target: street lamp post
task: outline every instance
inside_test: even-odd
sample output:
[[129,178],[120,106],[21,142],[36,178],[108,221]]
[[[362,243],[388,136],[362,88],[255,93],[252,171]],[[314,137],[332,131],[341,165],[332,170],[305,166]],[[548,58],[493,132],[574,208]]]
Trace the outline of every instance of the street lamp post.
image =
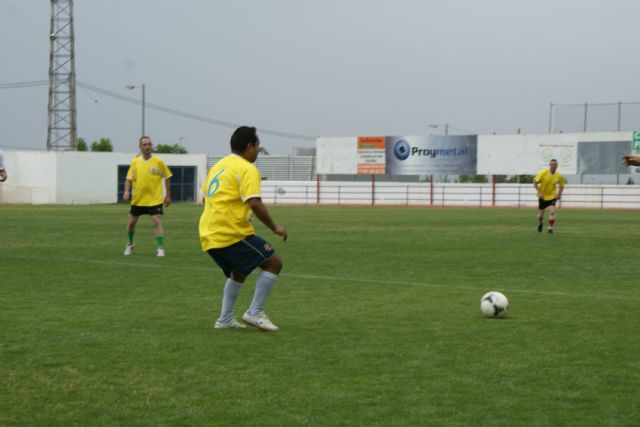
[[[448,123],[445,123],[444,126],[444,135],[448,136],[449,132],[449,127]],[[432,128],[439,128],[443,126],[444,125],[434,124],[430,124],[429,127]]]
[[132,90],[138,87],[140,87],[141,88],[142,98],[141,102],[142,110],[141,129],[142,133],[141,132],[141,137],[145,136],[145,107],[146,103],[145,94],[145,85],[144,83],[140,85],[135,85],[131,84],[126,86],[126,88]]

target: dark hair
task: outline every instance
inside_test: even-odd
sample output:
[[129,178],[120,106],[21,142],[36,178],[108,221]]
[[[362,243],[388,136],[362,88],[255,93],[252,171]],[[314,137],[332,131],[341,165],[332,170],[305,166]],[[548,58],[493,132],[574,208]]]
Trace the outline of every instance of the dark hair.
[[245,150],[249,144],[255,145],[258,141],[257,131],[255,127],[241,126],[235,130],[231,137],[230,141],[231,151],[236,154],[242,154]]
[[139,144],[141,144],[143,139],[149,139],[150,141],[150,137],[145,135],[146,136],[142,136],[139,140]]

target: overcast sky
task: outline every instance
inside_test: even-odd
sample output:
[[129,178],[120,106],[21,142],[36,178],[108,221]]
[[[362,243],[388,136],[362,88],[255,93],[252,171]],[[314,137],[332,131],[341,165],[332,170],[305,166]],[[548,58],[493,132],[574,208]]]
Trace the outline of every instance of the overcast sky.
[[[76,0],[74,4],[76,80],[135,100],[142,98],[140,89],[126,90],[128,84],[145,84],[147,102],[194,115],[276,131],[308,136],[417,135],[443,132],[447,122],[451,133],[543,133],[548,131],[549,103],[640,102],[640,23],[640,0],[188,0],[173,2],[157,0]],[[45,0],[0,0],[0,84],[48,80],[50,2]],[[141,106],[77,87],[78,135],[90,142],[103,137],[111,138],[116,151],[135,152],[141,128]],[[47,149],[47,85],[29,88],[0,89],[1,147]],[[156,143],[183,143],[191,153],[226,154],[232,128],[192,120],[146,108],[146,131]],[[263,134],[261,143],[273,154],[290,154],[292,147],[314,147],[314,141],[285,138]]]

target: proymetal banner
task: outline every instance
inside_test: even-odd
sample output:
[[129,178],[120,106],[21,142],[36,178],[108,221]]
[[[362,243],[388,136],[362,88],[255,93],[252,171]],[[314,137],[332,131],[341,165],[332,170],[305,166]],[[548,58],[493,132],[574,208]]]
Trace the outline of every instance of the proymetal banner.
[[455,136],[400,136],[386,137],[386,173],[390,175],[423,175],[443,173],[472,175],[476,174],[477,150],[477,135]]

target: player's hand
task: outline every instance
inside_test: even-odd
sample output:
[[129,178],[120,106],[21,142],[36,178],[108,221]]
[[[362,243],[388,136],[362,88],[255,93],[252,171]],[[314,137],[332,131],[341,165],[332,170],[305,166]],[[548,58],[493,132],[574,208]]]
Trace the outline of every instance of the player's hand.
[[630,158],[632,156],[626,155],[622,157],[624,165],[627,166],[629,166]]
[[171,203],[171,200],[169,196],[166,196],[164,202],[165,207],[169,207]]
[[274,233],[283,237],[283,241],[286,241],[288,237],[288,235],[286,230],[284,227],[277,225],[276,226],[273,231]]
[[129,201],[130,197],[130,193],[128,192],[124,192],[123,195],[123,200],[125,201]]
[[561,198],[561,194],[557,194],[556,199],[558,202]]

